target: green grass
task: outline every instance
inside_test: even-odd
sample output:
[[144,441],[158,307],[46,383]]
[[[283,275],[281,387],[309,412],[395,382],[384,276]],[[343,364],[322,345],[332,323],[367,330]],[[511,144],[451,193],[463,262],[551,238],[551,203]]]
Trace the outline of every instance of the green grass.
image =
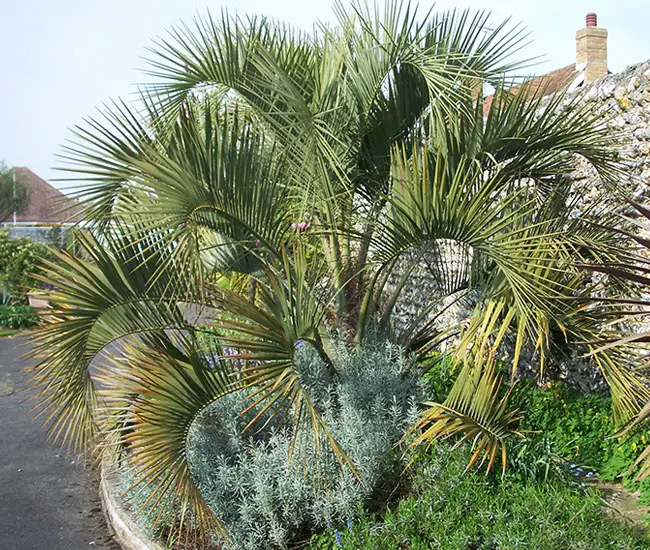
[[16,329],[12,329],[0,328],[0,338],[5,337],[10,337],[15,335],[19,333],[20,331]]

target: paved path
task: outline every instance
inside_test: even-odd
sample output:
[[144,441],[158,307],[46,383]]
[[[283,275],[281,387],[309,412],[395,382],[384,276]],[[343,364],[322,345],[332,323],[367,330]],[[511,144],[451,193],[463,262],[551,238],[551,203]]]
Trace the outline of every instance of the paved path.
[[119,548],[109,535],[97,495],[97,488],[91,472],[81,468],[72,457],[67,456],[57,448],[46,442],[45,435],[38,422],[32,422],[28,414],[30,404],[26,403],[25,378],[23,369],[27,364],[20,358],[25,350],[17,346],[25,341],[19,338],[0,338],[0,550],[71,550],[90,549],[115,550]]

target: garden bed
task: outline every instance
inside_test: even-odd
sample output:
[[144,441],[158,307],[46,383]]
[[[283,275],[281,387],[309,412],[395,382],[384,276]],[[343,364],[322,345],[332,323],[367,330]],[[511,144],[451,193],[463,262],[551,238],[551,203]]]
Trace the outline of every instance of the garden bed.
[[[610,486],[597,476],[615,477],[623,473],[636,457],[636,439],[622,442],[602,436],[613,429],[608,396],[579,394],[565,384],[555,383],[545,389],[529,389],[515,395],[525,414],[528,437],[512,450],[504,479],[495,471],[487,476],[475,470],[465,471],[471,452],[468,444],[455,449],[443,442],[413,456],[412,467],[402,471],[405,463],[388,445],[383,452],[399,469],[384,469],[381,479],[375,479],[373,492],[350,492],[353,486],[337,489],[343,509],[328,508],[332,495],[324,492],[321,497],[308,491],[286,461],[287,451],[282,440],[258,432],[249,442],[239,432],[246,419],[237,417],[242,403],[223,401],[199,417],[190,431],[188,446],[193,474],[212,509],[233,531],[235,542],[226,548],[251,548],[374,549],[439,548],[464,550],[532,548],[639,549],[650,548],[650,543],[642,516],[645,509],[636,504],[636,496],[647,495],[647,489],[626,476],[628,486],[643,491],[634,496],[625,488],[627,510],[617,513],[620,502],[600,490]],[[378,374],[400,357],[389,353],[383,360],[381,350],[350,357],[351,364],[373,364],[365,379],[354,372],[356,393],[374,379],[377,385],[357,394],[357,406],[370,400],[370,394],[381,401],[382,388],[391,394],[387,379]],[[145,487],[124,501],[126,491],[135,478],[123,464],[111,477],[119,509],[138,517],[131,525],[149,537],[156,537],[140,507],[150,494]],[[425,377],[420,391],[446,395],[456,378],[453,370],[443,361]],[[350,428],[357,440],[364,440],[363,429]],[[238,449],[228,460],[222,453],[226,449]],[[341,393],[342,402],[349,401],[348,389]],[[243,536],[260,529],[250,541]],[[310,372],[318,371],[311,363]]]
[[[335,550],[339,548],[354,550],[440,548],[462,550],[513,550],[525,547],[550,550],[561,548],[592,550],[640,550],[650,548],[650,539],[645,528],[617,514],[612,518],[603,511],[604,502],[599,489],[555,481],[523,483],[509,478],[503,481],[474,473],[464,473],[467,453],[440,448],[421,460],[414,471],[409,493],[394,501],[382,514],[362,513],[353,520],[331,524],[313,537],[294,541],[288,548],[309,548],[313,550]],[[113,475],[102,478],[102,494],[111,524],[125,550],[157,550],[165,547],[162,542],[157,543],[142,525],[136,509],[120,502],[120,481]],[[203,548],[220,548],[219,545],[200,546],[177,544],[174,549]],[[268,548],[281,548],[270,544]]]

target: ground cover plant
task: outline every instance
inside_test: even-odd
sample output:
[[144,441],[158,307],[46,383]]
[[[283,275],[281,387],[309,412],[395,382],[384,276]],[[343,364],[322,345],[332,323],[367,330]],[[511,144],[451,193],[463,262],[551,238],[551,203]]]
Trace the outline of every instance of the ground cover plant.
[[[408,4],[388,3],[384,10],[364,5],[335,6],[339,24],[306,34],[262,18],[202,17],[191,27],[177,27],[152,47],[149,71],[156,83],[144,87],[137,107],[119,101],[78,127],[62,158],[71,178],[81,184],[86,216],[75,256],[61,250],[40,276],[55,307],[35,337],[33,387],[50,434],[75,450],[99,448],[131,473],[133,491],[147,490],[141,509],[153,528],[174,537],[220,538],[235,548],[265,542],[280,546],[351,512],[352,504],[369,508],[410,454],[447,438],[472,441],[467,466],[502,473],[524,435],[508,376],[516,377],[524,351],[541,373],[547,360],[573,344],[588,354],[610,388],[613,421],[620,424],[639,412],[648,395],[626,346],[603,348],[597,341],[621,336],[610,316],[585,306],[585,299],[602,287],[602,279],[586,277],[580,265],[630,260],[626,242],[605,226],[613,220],[618,197],[616,143],[610,130],[574,96],[558,94],[545,101],[542,89],[509,94],[507,77],[523,67],[512,60],[525,34],[507,22],[488,27],[489,14],[419,12]],[[423,260],[437,289],[408,323],[396,324],[392,313],[413,267]],[[419,377],[435,376],[442,342],[452,349],[449,368],[457,370],[451,388],[418,395]],[[593,167],[606,198],[577,208],[587,182],[568,179],[577,156]],[[473,301],[473,313],[462,326],[444,324],[445,306],[469,295]],[[481,88],[486,81],[496,87],[495,101],[484,120]],[[369,392],[374,377],[387,383],[373,391],[379,405],[373,408]],[[394,365],[411,365],[398,375],[378,349],[392,357]],[[222,505],[230,493],[240,499],[236,510]],[[243,479],[254,470],[259,487],[249,487]],[[299,510],[282,508],[295,499],[304,504]],[[509,357],[505,377],[496,358]],[[252,523],[260,526],[258,535],[241,530]],[[351,437],[356,428],[372,438]],[[263,474],[279,481],[263,486]],[[290,485],[298,471],[304,484]],[[304,352],[319,359],[301,363]],[[405,414],[410,399],[416,412]],[[321,374],[329,383],[313,384]],[[338,488],[342,501],[331,501]]]
[[[560,463],[564,466],[567,475],[582,483],[588,483],[595,480],[621,482],[630,490],[639,492],[639,505],[650,503],[650,484],[648,479],[641,480],[636,478],[640,470],[637,461],[647,447],[647,442],[650,437],[646,429],[627,435],[616,434],[621,426],[616,424],[611,412],[611,398],[605,394],[582,394],[562,383],[553,383],[547,388],[527,392],[521,405],[526,412],[521,428],[532,432],[528,439],[533,446],[536,441],[549,445]],[[531,462],[528,455],[527,464]]]
[[442,548],[451,550],[488,549],[506,550],[523,548],[550,549],[556,548],[595,549],[642,549],[650,547],[650,541],[641,530],[606,517],[602,512],[603,503],[599,491],[552,479],[542,483],[529,480],[525,482],[508,477],[503,482],[472,472],[464,472],[469,454],[467,448],[455,453],[440,449],[422,458],[412,495],[403,499],[381,518],[366,514],[353,522],[335,524],[312,539],[308,548],[334,550],[338,548],[359,549]]

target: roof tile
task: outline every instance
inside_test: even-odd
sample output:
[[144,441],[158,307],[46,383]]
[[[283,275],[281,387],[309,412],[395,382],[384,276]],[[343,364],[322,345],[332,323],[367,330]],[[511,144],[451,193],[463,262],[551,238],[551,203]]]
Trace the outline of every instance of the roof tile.
[[78,221],[84,208],[75,200],[68,197],[26,167],[14,167],[16,174],[23,179],[29,190],[29,204],[26,211],[16,217],[17,222],[27,222],[49,224],[54,224]]
[[[576,68],[575,64],[571,64],[527,81],[524,83],[526,92],[531,96],[543,89],[545,95],[550,95],[567,88],[577,77],[580,73]],[[493,94],[484,98],[483,111],[484,117],[489,114],[494,97]],[[508,92],[517,94],[522,86],[515,86],[508,89]]]

